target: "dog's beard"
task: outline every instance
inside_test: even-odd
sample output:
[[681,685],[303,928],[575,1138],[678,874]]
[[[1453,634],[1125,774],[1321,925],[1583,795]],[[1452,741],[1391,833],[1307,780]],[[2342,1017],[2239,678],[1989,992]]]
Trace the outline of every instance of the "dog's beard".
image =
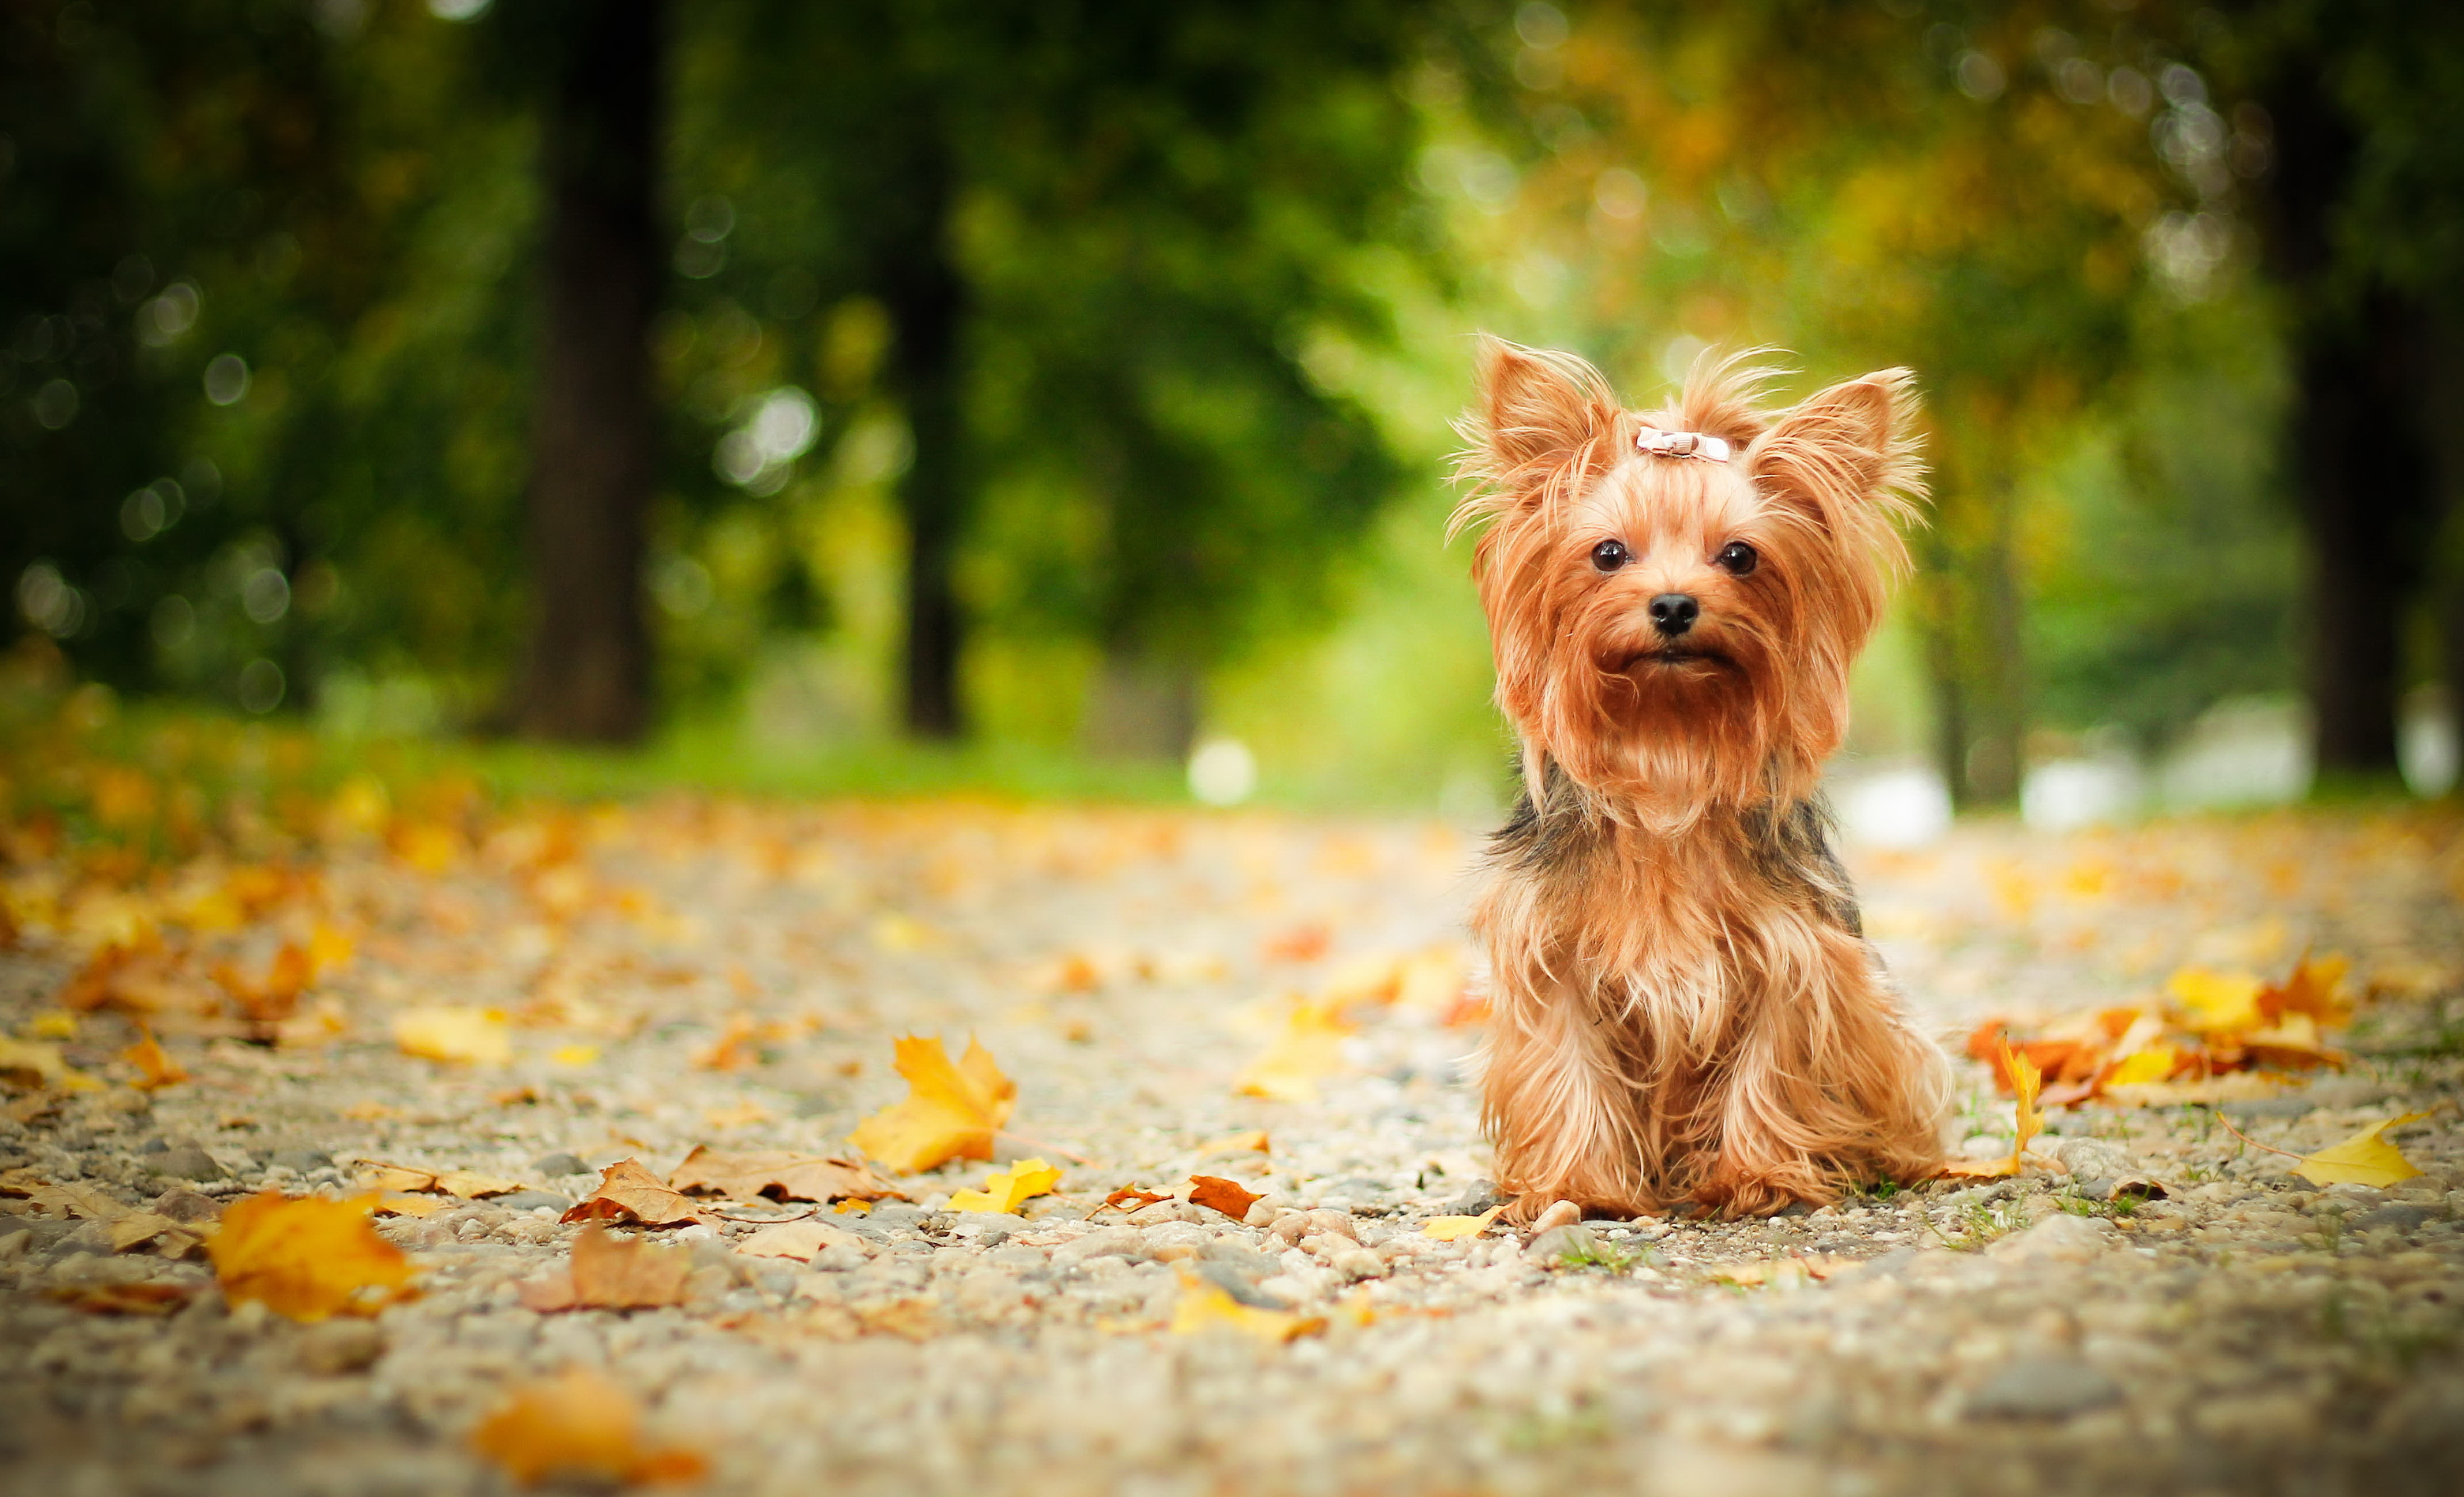
[[1771,662],[1765,653],[1723,639],[1622,642],[1577,668],[1568,694],[1581,702],[1563,733],[1551,735],[1553,754],[1575,780],[1613,802],[1612,815],[1622,813],[1656,830],[1674,833],[1718,804],[1741,805],[1767,799],[1773,791],[1771,765],[1777,684],[1762,673]]

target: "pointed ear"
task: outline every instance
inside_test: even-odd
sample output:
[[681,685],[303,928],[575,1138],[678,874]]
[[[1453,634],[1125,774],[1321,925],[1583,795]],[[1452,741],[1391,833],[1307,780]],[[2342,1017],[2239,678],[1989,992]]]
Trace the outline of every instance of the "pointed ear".
[[1488,451],[1488,470],[1497,481],[1512,484],[1512,475],[1541,465],[1551,467],[1590,440],[1617,408],[1601,376],[1585,362],[1569,354],[1540,351],[1484,337],[1480,356],[1485,444]]
[[1916,489],[1914,377],[1905,369],[1889,369],[1827,388],[1779,417],[1748,451],[1749,471],[1781,490],[1811,501],[1830,518],[1836,506]]

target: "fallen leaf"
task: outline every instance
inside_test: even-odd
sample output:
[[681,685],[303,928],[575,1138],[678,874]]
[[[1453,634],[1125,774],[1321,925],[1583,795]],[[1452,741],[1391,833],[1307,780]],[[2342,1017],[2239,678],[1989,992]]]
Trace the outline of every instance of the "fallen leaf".
[[714,1130],[720,1131],[752,1126],[770,1120],[773,1114],[766,1109],[753,1102],[741,1102],[722,1108],[708,1110],[703,1113],[705,1123]]
[[468,1171],[429,1169],[367,1159],[360,1182],[363,1187],[382,1192],[434,1192],[469,1200],[514,1193],[525,1188],[518,1182]]
[[1859,1260],[1837,1256],[1807,1256],[1723,1265],[1712,1268],[1710,1275],[1713,1279],[1747,1287],[1756,1286],[1794,1277],[1819,1280],[1857,1266]]
[[212,972],[213,980],[223,988],[243,1018],[259,1026],[270,1026],[289,1017],[318,971],[308,950],[295,942],[286,942],[276,951],[263,979],[250,978],[229,963],[217,963]]
[[1428,1220],[1422,1226],[1422,1235],[1443,1242],[1452,1242],[1479,1236],[1494,1222],[1504,1209],[1502,1203],[1477,1215],[1437,1217]]
[[576,1309],[642,1309],[682,1305],[693,1263],[689,1253],[638,1241],[618,1240],[595,1223],[575,1236],[567,1267],[561,1273],[522,1285],[518,1292],[524,1306],[546,1312]]
[[1195,1335],[1225,1331],[1279,1344],[1325,1331],[1326,1318],[1244,1305],[1233,1299],[1224,1288],[1182,1267],[1178,1270],[1180,1287],[1169,1329],[1173,1334]]
[[790,1151],[722,1152],[697,1145],[670,1176],[668,1184],[681,1192],[710,1192],[729,1199],[748,1201],[762,1199],[825,1202],[847,1200],[908,1199],[903,1193],[856,1159],[797,1154]]
[[1140,1206],[1173,1199],[1169,1194],[1145,1190],[1134,1186],[1126,1186],[1115,1189],[1106,1196],[1103,1204],[1109,1207],[1119,1207],[1127,1203],[1133,1202]]
[[141,1077],[132,1084],[138,1090],[152,1091],[188,1080],[188,1073],[167,1055],[147,1026],[140,1024],[138,1043],[121,1051],[121,1058],[138,1068]]
[[1266,1052],[1242,1070],[1235,1083],[1238,1092],[1289,1103],[1315,1100],[1318,1081],[1342,1069],[1341,1043],[1350,1030],[1338,1013],[1318,1002],[1296,1002],[1291,1006],[1283,1031]]
[[407,1055],[450,1064],[502,1066],[512,1061],[512,1044],[505,1015],[494,1009],[449,1005],[408,1009],[395,1016],[391,1031],[398,1047]]
[[63,1091],[99,1090],[102,1083],[68,1066],[56,1044],[22,1041],[0,1036],[0,1079],[23,1088],[39,1088]]
[[560,1220],[565,1222],[613,1220],[637,1222],[656,1227],[708,1220],[707,1215],[683,1194],[661,1180],[633,1158],[625,1159],[607,1166],[591,1194],[567,1210]]
[[2010,1161],[2012,1173],[2018,1173],[2027,1147],[2042,1130],[2043,1118],[2036,1106],[2043,1077],[2037,1068],[2023,1056],[2006,1055],[2005,1061],[2014,1079],[2014,1140]]
[[1268,939],[1263,945],[1263,953],[1268,960],[1302,962],[1314,961],[1325,956],[1331,941],[1330,933],[1324,925],[1305,924]]
[[121,1251],[160,1239],[186,1240],[176,1244],[183,1252],[200,1240],[197,1234],[187,1231],[180,1222],[149,1211],[136,1211],[109,1222],[107,1228],[113,1251]]
[[401,1115],[401,1110],[392,1106],[372,1100],[363,1100],[341,1109],[338,1115],[347,1120],[358,1121],[375,1121]]
[[2182,1059],[2181,1052],[2170,1045],[2155,1044],[2123,1058],[2109,1069],[2102,1082],[2106,1086],[2130,1086],[2166,1081],[2173,1075]]
[[2430,1115],[2424,1112],[2413,1112],[2368,1126],[2342,1142],[2316,1154],[2300,1157],[2294,1172],[2317,1185],[2349,1183],[2385,1188],[2423,1173],[2383,1136],[2387,1131]]
[[550,1052],[550,1061],[557,1065],[571,1068],[582,1068],[595,1064],[600,1057],[599,1047],[588,1044],[570,1044],[558,1047]]
[[760,1035],[760,1027],[750,1015],[739,1013],[730,1018],[720,1038],[692,1063],[698,1068],[717,1070],[737,1070],[757,1065],[760,1059],[757,1042]]
[[1017,1085],[1003,1076],[987,1051],[972,1039],[959,1064],[952,1066],[939,1039],[909,1036],[895,1041],[895,1069],[910,1083],[910,1096],[868,1118],[848,1138],[862,1152],[908,1174],[928,1170],[955,1157],[990,1160],[994,1135],[1010,1115]]
[[2279,1024],[2289,1015],[2305,1015],[2321,1027],[2341,1027],[2352,1019],[2352,1004],[2342,996],[2342,986],[2350,969],[2347,958],[2334,955],[2315,958],[2306,952],[2282,984],[2267,984],[2258,995],[2255,1005],[2260,1019],[2271,1026]]
[[145,1281],[122,1284],[98,1284],[57,1288],[51,1291],[52,1297],[81,1312],[163,1316],[188,1304],[201,1290],[202,1285],[176,1282]]
[[1265,1130],[1252,1130],[1232,1134],[1202,1146],[1199,1152],[1201,1157],[1227,1154],[1247,1153],[1266,1154],[1271,1152],[1269,1136]]
[[627,1393],[600,1374],[575,1366],[557,1378],[518,1387],[473,1429],[472,1446],[524,1486],[536,1486],[553,1477],[614,1483],[689,1480],[703,1475],[708,1465],[701,1454],[682,1446],[653,1446],[643,1442],[639,1406]]
[[1248,1191],[1236,1181],[1221,1177],[1193,1175],[1189,1199],[1192,1203],[1212,1208],[1236,1221],[1243,1221],[1249,1210],[1264,1196]]
[[377,1215],[423,1218],[454,1208],[451,1200],[435,1196],[397,1193],[381,1196],[374,1209]]
[[2258,978],[2246,974],[2221,974],[2199,968],[2185,968],[2173,974],[2167,983],[2167,992],[2173,998],[2189,1027],[2205,1032],[2255,1028],[2260,1024],[2258,1002],[2263,985]]
[[821,1222],[806,1220],[764,1226],[737,1243],[735,1250],[747,1256],[780,1258],[807,1262],[830,1246],[848,1245],[864,1250],[864,1240],[857,1235]]
[[[36,1180],[21,1191],[34,1206],[62,1216],[107,1222],[116,1222],[132,1214],[132,1210],[91,1187],[73,1183],[56,1183]],[[11,1194],[22,1193],[12,1188]]]
[[948,1210],[1017,1213],[1027,1199],[1049,1193],[1061,1179],[1061,1171],[1038,1157],[1015,1161],[1008,1170],[990,1173],[981,1190],[962,1190],[951,1196]]
[[339,1313],[365,1314],[412,1293],[407,1285],[414,1270],[402,1251],[377,1234],[370,1222],[374,1195],[345,1200],[286,1197],[271,1190],[245,1199],[229,1206],[206,1246],[227,1299],[235,1304],[255,1300],[292,1320],[315,1322]]

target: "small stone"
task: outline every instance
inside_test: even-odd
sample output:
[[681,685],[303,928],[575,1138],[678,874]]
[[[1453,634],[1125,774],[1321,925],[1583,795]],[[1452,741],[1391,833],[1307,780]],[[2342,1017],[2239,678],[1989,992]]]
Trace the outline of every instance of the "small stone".
[[2109,1224],[2098,1219],[2063,1213],[2055,1215],[2032,1227],[1997,1240],[1987,1250],[1991,1256],[2023,1262],[2086,1263],[2101,1255],[2111,1246]]
[[1200,1259],[1194,1264],[1194,1270],[1199,1277],[1222,1289],[1238,1303],[1255,1308],[1280,1310],[1289,1309],[1289,1301],[1260,1288],[1252,1276],[1243,1273],[1228,1263]]
[[542,1178],[555,1178],[590,1173],[590,1168],[582,1158],[568,1152],[557,1152],[542,1156],[532,1162],[532,1170]]
[[1446,1215],[1477,1216],[1503,1203],[1505,1200],[1492,1180],[1480,1178],[1473,1181],[1463,1196],[1445,1207],[1440,1214]]
[[1234,1242],[1220,1239],[1201,1246],[1199,1256],[1201,1261],[1227,1265],[1236,1271],[1255,1276],[1264,1276],[1276,1271],[1280,1266],[1278,1260]]
[[1334,1252],[1328,1260],[1329,1266],[1348,1279],[1356,1280],[1383,1276],[1388,1270],[1387,1264],[1373,1251],[1365,1247],[1350,1246]]
[[2063,1419],[2121,1400],[2123,1391],[2111,1378],[2083,1360],[2071,1356],[2027,1355],[2008,1363],[1969,1394],[1965,1403],[1966,1413],[1974,1418]]
[[364,1371],[381,1357],[388,1345],[385,1333],[379,1326],[363,1320],[335,1319],[303,1329],[295,1354],[303,1370],[322,1376],[340,1376]]
[[143,1164],[147,1172],[158,1177],[190,1180],[215,1180],[229,1178],[229,1171],[201,1146],[193,1142],[184,1142],[171,1145],[159,1155],[149,1156]]
[[301,1148],[277,1151],[270,1157],[271,1164],[303,1176],[321,1169],[332,1169],[335,1161],[326,1152],[313,1149]]
[[575,1204],[572,1199],[553,1193],[533,1189],[524,1189],[504,1195],[489,1198],[489,1204],[516,1211],[523,1211],[545,1207],[561,1213]]
[[1527,1257],[1531,1262],[1550,1268],[1578,1266],[1596,1258],[1599,1252],[1599,1242],[1589,1228],[1577,1222],[1553,1227],[1534,1237],[1527,1248]]
[[223,1208],[221,1202],[208,1196],[177,1185],[162,1193],[148,1207],[153,1213],[185,1224],[217,1221]]
[[2441,1213],[2433,1206],[2417,1202],[2393,1202],[2373,1208],[2352,1217],[2345,1223],[2347,1229],[2358,1232],[2390,1228],[2401,1233],[2411,1233],[2430,1222],[2438,1219]]

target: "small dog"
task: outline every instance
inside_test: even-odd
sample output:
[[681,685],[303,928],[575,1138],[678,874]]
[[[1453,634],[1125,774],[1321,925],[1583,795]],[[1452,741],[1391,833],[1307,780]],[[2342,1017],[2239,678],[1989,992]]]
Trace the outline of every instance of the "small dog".
[[1766,375],[1734,359],[1699,362],[1673,410],[1631,413],[1582,360],[1485,340],[1482,401],[1460,473],[1474,485],[1448,531],[1482,525],[1474,570],[1494,643],[1498,702],[1520,738],[1523,797],[1492,846],[1472,918],[1494,973],[1483,1105],[1511,1218],[1527,1222],[1558,1200],[1623,1216],[1690,1206],[1731,1218],[1836,1200],[1845,1185],[1927,1176],[1940,1165],[1949,1097],[1947,1063],[1885,985],[1816,793],[1820,767],[1846,729],[1848,673],[1907,558],[1898,532],[1923,493],[1907,371],[1871,373],[1773,414],[1755,403]]

